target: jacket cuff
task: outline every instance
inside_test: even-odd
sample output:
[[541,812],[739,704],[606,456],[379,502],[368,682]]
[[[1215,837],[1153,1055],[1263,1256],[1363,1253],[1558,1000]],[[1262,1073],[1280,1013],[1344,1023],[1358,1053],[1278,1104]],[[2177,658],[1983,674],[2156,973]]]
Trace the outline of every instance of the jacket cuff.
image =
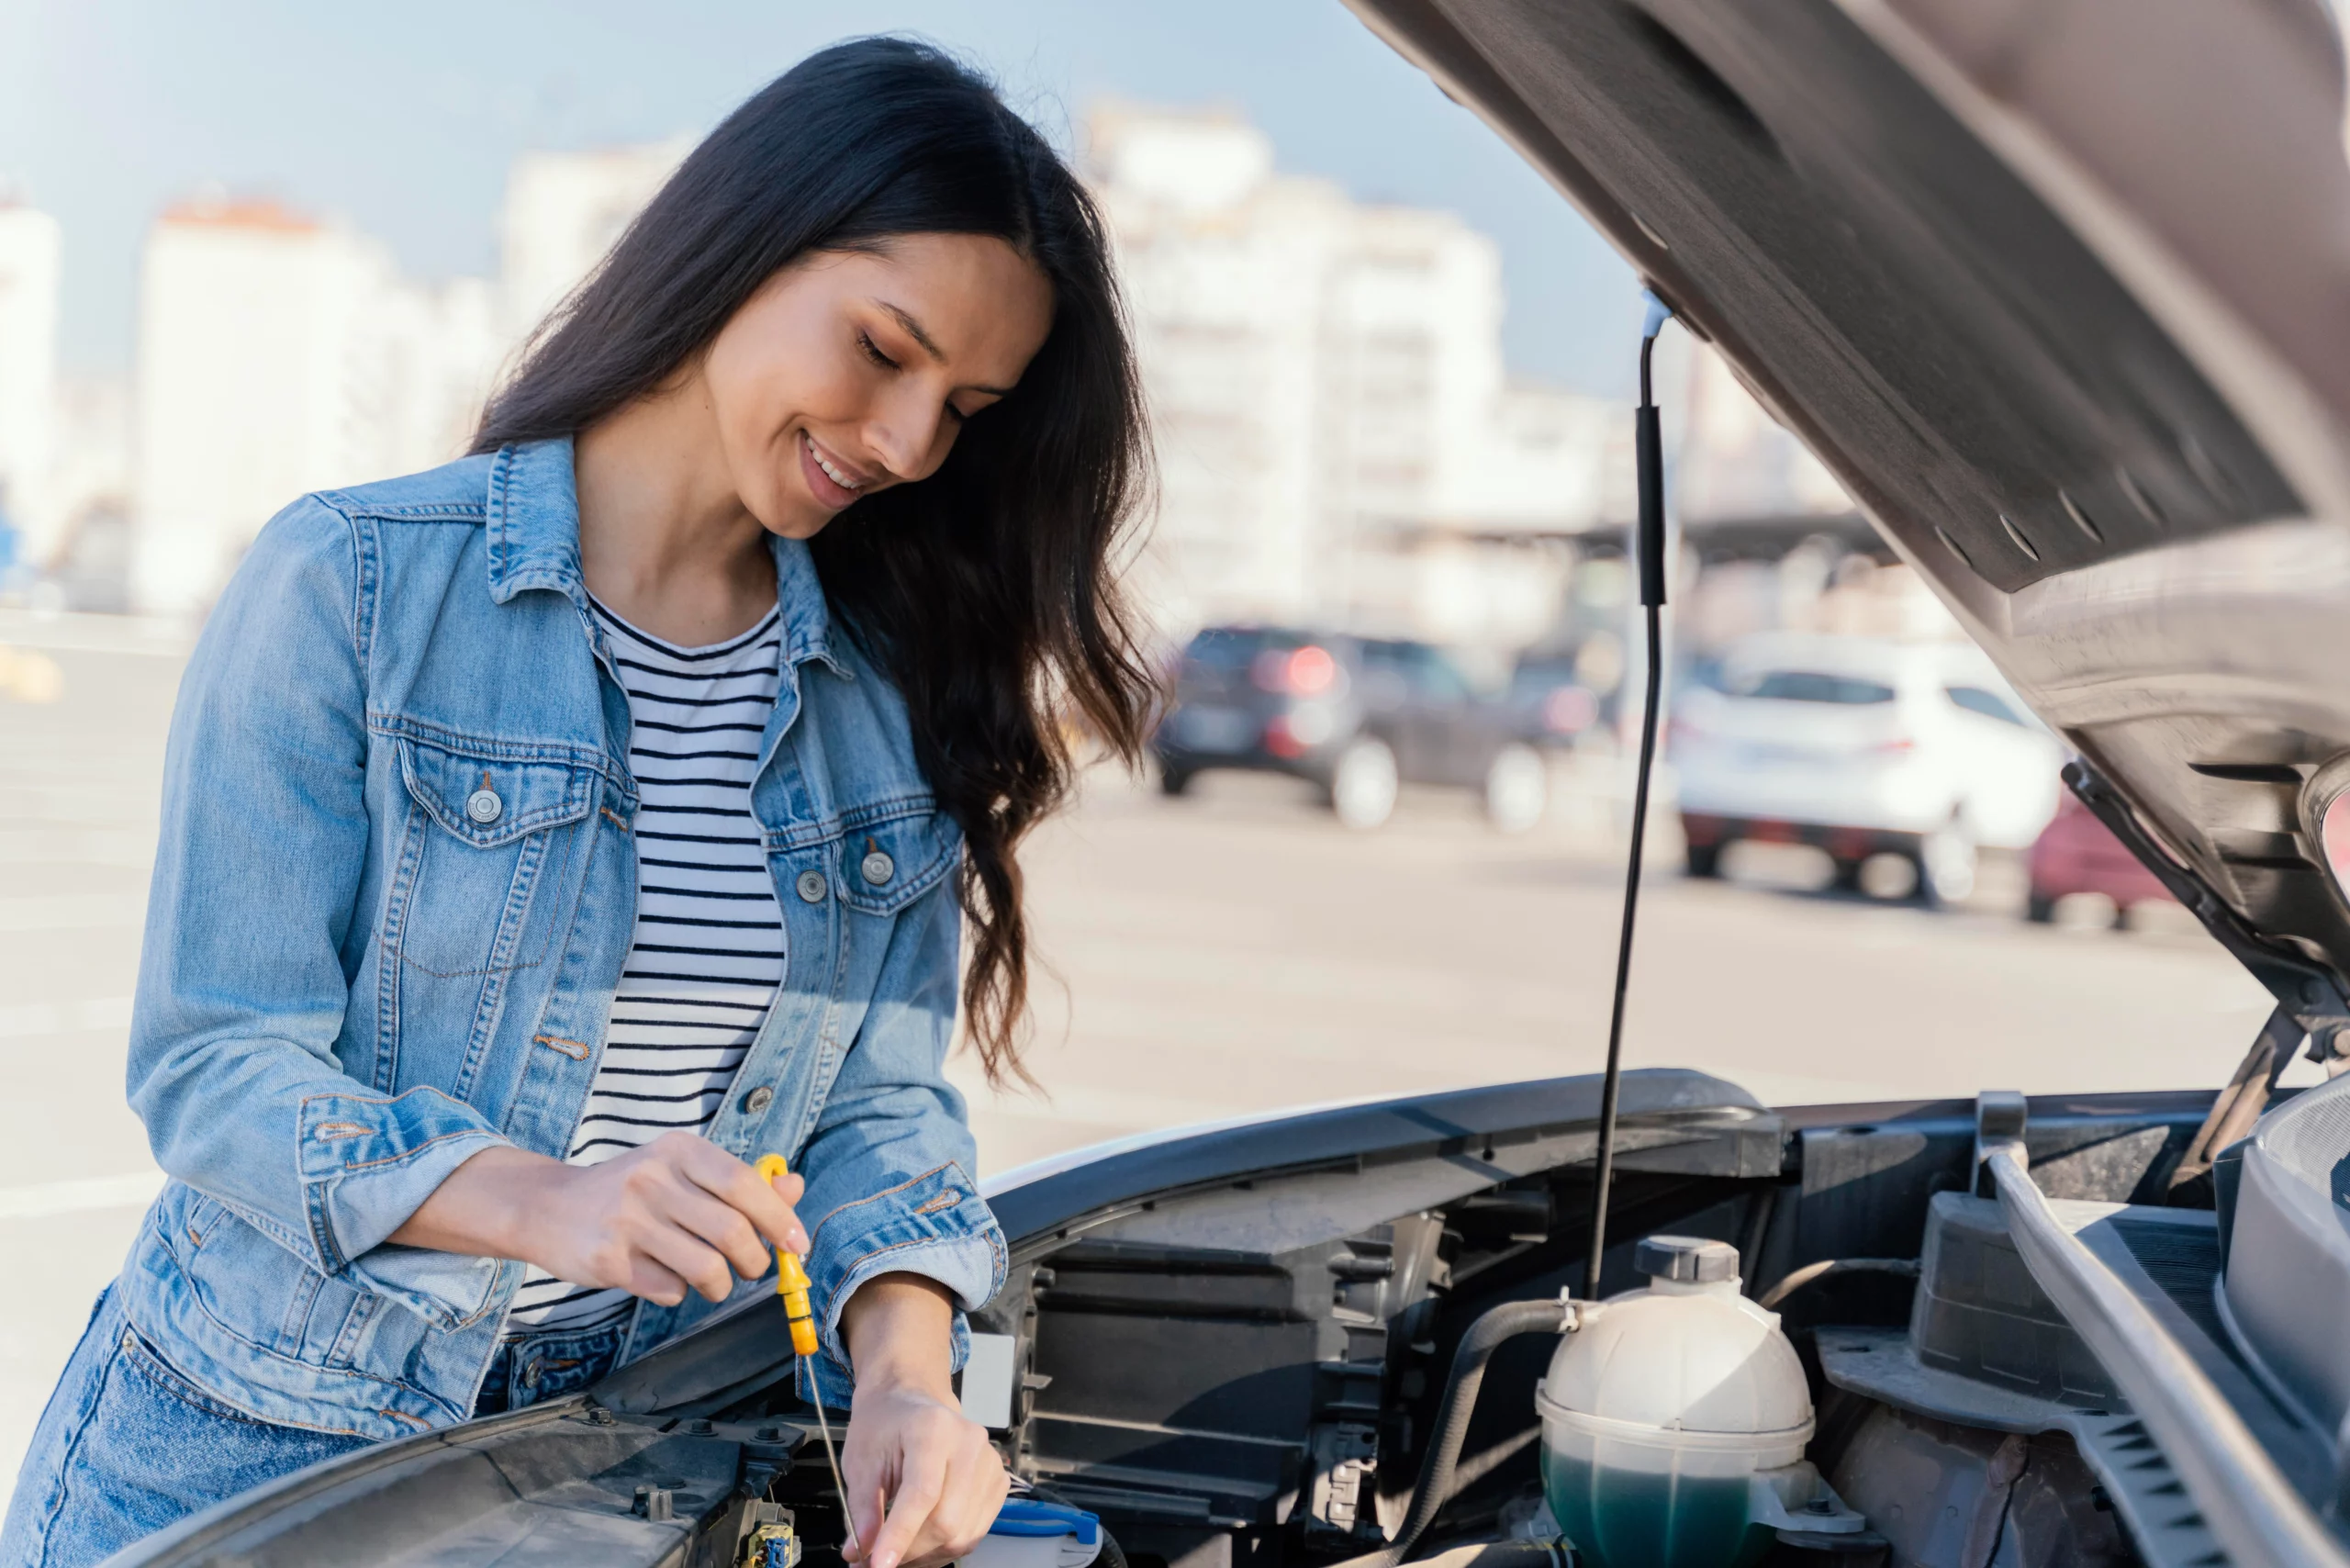
[[386,1240],[460,1164],[485,1148],[507,1142],[471,1106],[428,1087],[388,1099],[336,1093],[309,1096],[300,1103],[299,1166],[309,1236],[325,1272],[343,1272],[446,1329],[477,1319],[498,1299],[502,1260],[391,1245]]
[[958,1165],[950,1163],[896,1188],[834,1211],[821,1221],[811,1238],[822,1354],[800,1368],[800,1393],[820,1394],[828,1408],[847,1409],[854,1385],[854,1371],[841,1331],[842,1311],[859,1285],[879,1275],[901,1271],[934,1280],[950,1292],[957,1303],[952,1328],[951,1367],[959,1372],[968,1351],[968,1331],[964,1314],[981,1307],[1002,1286],[1005,1274],[1004,1240],[990,1209]]

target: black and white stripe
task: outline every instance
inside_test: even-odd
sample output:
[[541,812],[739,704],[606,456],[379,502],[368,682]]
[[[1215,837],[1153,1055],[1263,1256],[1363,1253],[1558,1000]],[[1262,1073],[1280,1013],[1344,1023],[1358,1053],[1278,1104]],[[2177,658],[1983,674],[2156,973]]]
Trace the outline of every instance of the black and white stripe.
[[[749,797],[760,740],[777,695],[781,632],[775,611],[749,633],[717,646],[686,650],[640,633],[595,603],[632,709],[630,766],[639,786],[637,916],[598,1071],[566,1159],[573,1164],[594,1165],[675,1129],[701,1131],[718,1111],[784,977],[785,934]],[[509,1322],[532,1332],[588,1327],[619,1318],[632,1299],[622,1290],[576,1287],[532,1267],[518,1293]]]

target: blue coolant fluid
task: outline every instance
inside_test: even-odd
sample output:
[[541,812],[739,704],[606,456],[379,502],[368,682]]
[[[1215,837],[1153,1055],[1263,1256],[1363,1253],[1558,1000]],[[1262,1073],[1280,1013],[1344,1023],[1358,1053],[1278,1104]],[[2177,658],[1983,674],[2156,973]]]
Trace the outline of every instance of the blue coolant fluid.
[[963,1568],[1088,1568],[1099,1553],[1102,1537],[1098,1517],[1083,1510],[1027,1496],[1013,1496],[1005,1502],[985,1538],[959,1560]]
[[1648,1287],[1583,1307],[1535,1394],[1543,1429],[1541,1464],[1546,1499],[1562,1533],[1592,1568],[1747,1568],[1766,1551],[1781,1527],[1832,1531],[1861,1530],[1866,1522],[1836,1501],[1803,1454],[1813,1432],[1813,1414],[1801,1365],[1776,1316],[1740,1294],[1736,1249],[1715,1240],[1656,1236],[1639,1244],[1635,1263],[1651,1277]]

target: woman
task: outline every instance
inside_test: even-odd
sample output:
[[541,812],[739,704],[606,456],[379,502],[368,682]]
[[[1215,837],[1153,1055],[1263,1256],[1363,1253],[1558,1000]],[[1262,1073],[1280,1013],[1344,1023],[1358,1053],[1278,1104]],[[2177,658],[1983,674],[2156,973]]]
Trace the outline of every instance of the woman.
[[[81,1564],[255,1484],[349,1450],[579,1389],[754,1290],[779,1246],[808,1254],[824,1349],[801,1386],[849,1412],[842,1462],[863,1561],[877,1568],[943,1562],[983,1534],[1006,1488],[1001,1463],[951,1396],[969,1310],[1002,1282],[1003,1241],[972,1182],[972,1141],[941,1068],[957,1010],[960,918],[971,924],[963,1021],[991,1078],[1013,1074],[1027,969],[1015,846],[1069,782],[1058,717],[1069,710],[1131,757],[1147,692],[1107,565],[1140,476],[1139,405],[1099,219],[1065,166],[980,81],[925,47],[867,39],[813,56],[745,104],[693,153],[552,323],[487,410],[472,457],[427,475],[304,498],[264,529],[213,615],[181,689],[131,1044],[130,1094],[170,1182],[51,1397],[0,1533],[0,1563]],[[784,1153],[795,1173],[770,1188],[750,1162]]]

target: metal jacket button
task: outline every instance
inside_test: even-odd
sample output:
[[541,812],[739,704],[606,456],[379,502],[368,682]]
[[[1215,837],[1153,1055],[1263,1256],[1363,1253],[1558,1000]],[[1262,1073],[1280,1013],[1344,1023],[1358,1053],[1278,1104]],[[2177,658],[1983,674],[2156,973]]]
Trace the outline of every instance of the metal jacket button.
[[827,890],[827,880],[821,871],[811,868],[799,874],[795,883],[796,891],[802,901],[811,904],[820,903],[824,900]]
[[885,852],[875,847],[865,855],[860,863],[860,872],[868,884],[878,887],[887,883],[894,874],[894,860]]
[[471,820],[485,826],[495,823],[502,815],[503,804],[501,798],[491,789],[486,785],[468,795],[465,804],[466,813]]
[[774,1100],[774,1092],[771,1087],[762,1085],[752,1089],[743,1101],[743,1109],[747,1114],[755,1115],[766,1111]]

